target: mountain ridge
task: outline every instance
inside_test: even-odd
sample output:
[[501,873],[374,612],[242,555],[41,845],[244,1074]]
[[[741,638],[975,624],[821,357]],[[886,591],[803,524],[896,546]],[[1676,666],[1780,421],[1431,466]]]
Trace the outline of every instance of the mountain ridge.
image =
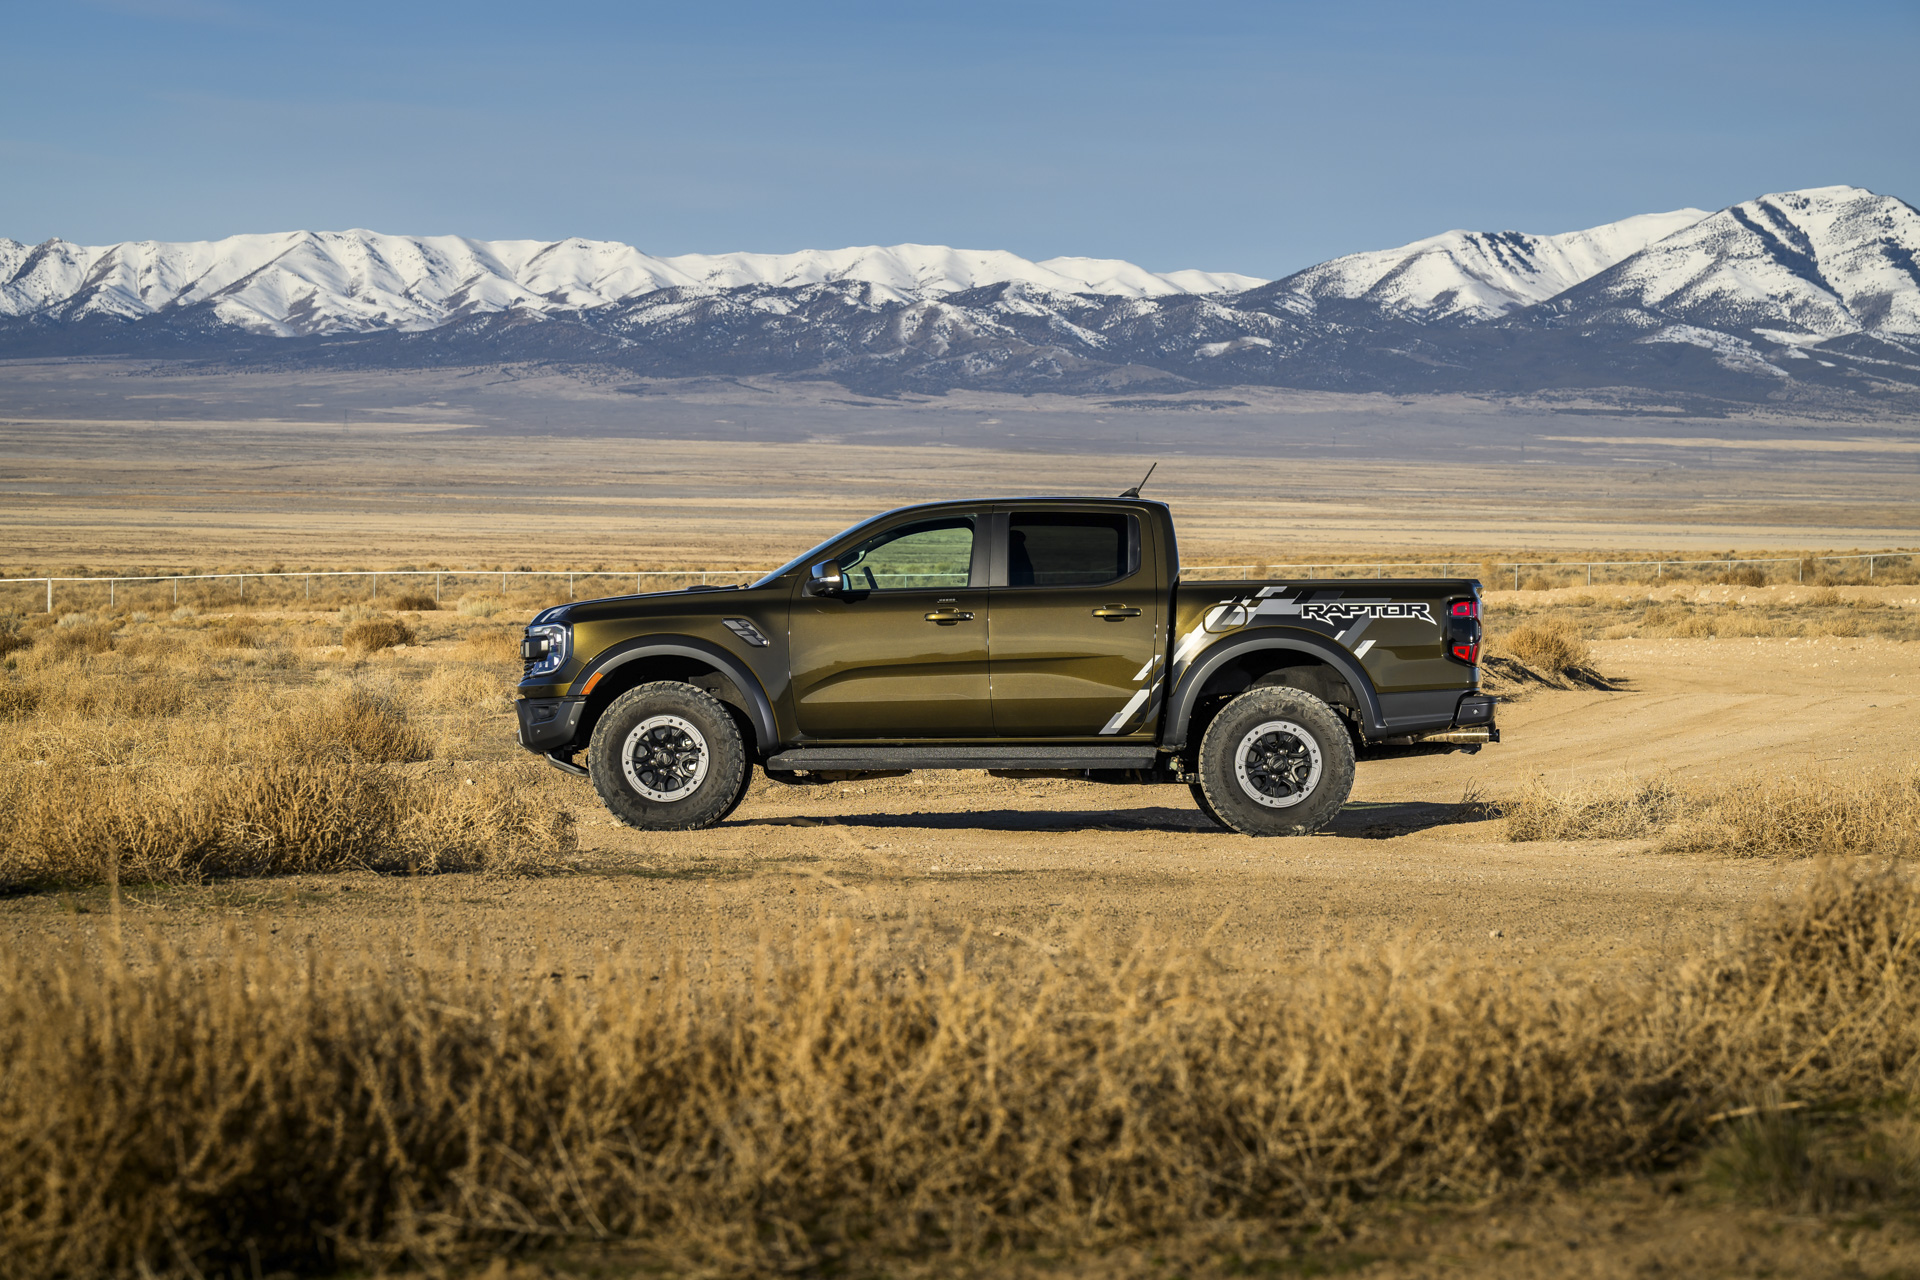
[[610,240],[494,241],[352,232],[291,232],[180,244],[144,241],[89,248],[54,239],[33,247],[0,239],[0,355],[129,353],[384,367],[533,360],[604,364],[649,377],[766,375],[824,377],[876,392],[973,388],[1097,393],[1257,384],[1352,390],[1524,393],[1566,387],[1619,387],[1756,400],[1808,388],[1851,395],[1920,396],[1920,212],[1904,201],[1851,186],[1764,195],[1711,213],[1685,208],[1554,235],[1454,230],[1391,249],[1346,255],[1273,281],[1222,272],[1153,273],[1121,260],[1061,257],[1035,262],[1007,252],[906,244],[778,254],[652,256]]

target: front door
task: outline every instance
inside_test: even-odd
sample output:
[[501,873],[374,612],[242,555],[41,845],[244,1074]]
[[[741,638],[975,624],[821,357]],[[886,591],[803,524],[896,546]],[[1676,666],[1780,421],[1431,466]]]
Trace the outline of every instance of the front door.
[[993,734],[988,677],[988,596],[983,579],[974,586],[974,552],[982,520],[969,512],[908,521],[877,532],[838,553],[848,589],[840,596],[814,596],[803,579],[791,613],[792,690],[799,730],[813,741],[984,737]]
[[1157,668],[1163,648],[1159,575],[1137,514],[1110,509],[1014,508],[995,518],[1004,521],[993,569],[991,675],[994,725],[999,736],[1149,738],[1155,730],[1151,692],[1162,673]]

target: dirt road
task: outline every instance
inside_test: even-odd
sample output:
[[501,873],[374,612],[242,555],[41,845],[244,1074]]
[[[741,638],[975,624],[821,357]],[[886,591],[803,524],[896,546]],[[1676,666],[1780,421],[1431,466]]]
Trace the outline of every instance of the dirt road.
[[[1611,641],[1596,648],[1618,691],[1536,692],[1502,709],[1503,743],[1480,752],[1365,761],[1353,801],[1326,833],[1304,840],[1251,841],[1209,826],[1182,787],[1128,788],[947,773],[806,789],[759,782],[733,819],[713,831],[646,835],[613,824],[582,781],[576,787],[584,853],[578,873],[532,880],[334,876],[129,892],[128,920],[179,938],[209,938],[236,924],[343,943],[465,947],[564,970],[604,947],[738,951],[768,926],[778,932],[832,914],[908,953],[944,949],[959,932],[1054,943],[1082,927],[1115,944],[1147,937],[1187,944],[1207,936],[1245,968],[1296,963],[1314,948],[1343,941],[1438,950],[1481,962],[1573,965],[1607,957],[1668,964],[1705,943],[1752,900],[1792,882],[1793,865],[1656,854],[1645,841],[1507,844],[1501,821],[1480,819],[1463,796],[1496,796],[1538,778],[1555,785],[1622,770],[1687,775],[1870,768],[1913,759],[1920,646],[1873,639]],[[104,895],[74,899],[38,894],[0,903],[0,926],[17,937],[103,929]]]

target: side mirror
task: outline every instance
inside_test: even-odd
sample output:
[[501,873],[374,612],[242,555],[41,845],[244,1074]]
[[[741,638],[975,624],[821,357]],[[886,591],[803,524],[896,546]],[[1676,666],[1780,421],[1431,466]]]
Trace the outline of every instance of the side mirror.
[[812,593],[819,596],[837,596],[845,593],[845,577],[837,560],[829,559],[813,566],[809,586]]

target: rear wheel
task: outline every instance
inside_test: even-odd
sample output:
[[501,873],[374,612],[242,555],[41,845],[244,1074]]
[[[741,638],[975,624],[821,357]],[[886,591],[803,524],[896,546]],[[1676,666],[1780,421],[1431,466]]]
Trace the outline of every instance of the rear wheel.
[[745,793],[749,770],[745,747],[737,722],[722,703],[701,689],[680,682],[656,682],[636,687],[616,699],[598,719],[588,750],[588,770],[594,786],[609,810],[625,824],[644,830],[684,830],[713,826],[734,809]]
[[1352,741],[1340,717],[1323,700],[1293,688],[1254,689],[1234,699],[1211,721],[1200,743],[1196,787],[1203,811],[1236,831],[1253,836],[1306,835],[1320,828],[1337,813],[1350,794],[1355,771]]

